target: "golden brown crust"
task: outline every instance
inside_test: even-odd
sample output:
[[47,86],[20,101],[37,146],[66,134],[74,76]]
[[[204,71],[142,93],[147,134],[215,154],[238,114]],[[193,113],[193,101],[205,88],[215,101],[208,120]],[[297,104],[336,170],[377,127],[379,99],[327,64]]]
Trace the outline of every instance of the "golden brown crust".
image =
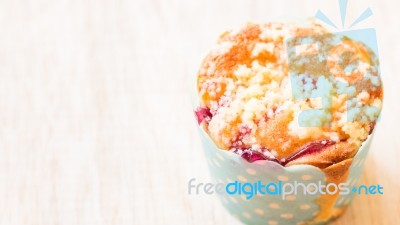
[[328,147],[327,147],[322,151],[318,154],[311,154],[306,157],[302,157],[292,161],[285,166],[300,165],[312,165],[321,169],[323,169],[335,164],[341,165],[339,163],[347,159],[353,158],[357,152],[358,148],[354,145],[347,142],[340,142]]

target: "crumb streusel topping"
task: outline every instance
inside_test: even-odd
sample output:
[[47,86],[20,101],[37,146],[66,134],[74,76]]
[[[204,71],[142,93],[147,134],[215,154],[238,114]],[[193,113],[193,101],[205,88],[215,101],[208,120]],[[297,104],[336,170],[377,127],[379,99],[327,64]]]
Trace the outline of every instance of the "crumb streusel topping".
[[[226,150],[241,151],[248,150],[260,152],[269,158],[284,162],[310,143],[317,143],[333,149],[344,148],[349,152],[349,156],[353,155],[371,132],[382,108],[382,89],[376,56],[366,47],[360,43],[344,37],[337,45],[328,46],[329,57],[322,68],[312,61],[303,62],[301,57],[293,64],[289,63],[287,40],[294,37],[314,37],[313,44],[296,46],[296,54],[310,54],[321,49],[317,44],[327,45],[325,41],[334,39],[326,29],[315,23],[304,25],[289,23],[268,23],[266,24],[250,24],[239,30],[226,32],[219,38],[217,46],[205,58],[198,73],[197,85],[201,103],[196,113],[200,122],[218,147]],[[288,75],[293,71],[299,74],[295,76]],[[309,125],[302,127],[299,121]],[[331,147],[325,143],[334,143]],[[317,39],[325,35],[325,39]],[[351,51],[353,55],[345,55]],[[302,159],[297,159],[300,164]],[[306,114],[300,114],[308,110]]]

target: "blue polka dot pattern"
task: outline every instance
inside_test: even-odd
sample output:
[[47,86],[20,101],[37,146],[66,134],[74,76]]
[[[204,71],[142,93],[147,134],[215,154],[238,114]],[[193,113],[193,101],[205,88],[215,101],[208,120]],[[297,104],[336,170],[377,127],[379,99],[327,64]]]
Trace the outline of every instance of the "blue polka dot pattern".
[[[277,183],[278,181],[291,182],[297,181],[305,184],[322,182],[320,183],[325,184],[325,174],[318,168],[306,165],[299,165],[288,167],[287,168],[270,161],[260,161],[249,163],[238,155],[231,152],[218,149],[204,131],[200,130],[202,140],[210,171],[215,182],[230,183],[236,181],[254,183],[260,181],[264,184],[272,182]],[[316,202],[320,196],[319,194],[313,195],[307,195],[302,192],[300,192],[295,195],[288,196],[283,201],[281,195],[257,195],[248,200],[245,195],[228,195],[227,193],[219,195],[222,203],[231,214],[246,224],[251,224],[255,225],[260,224],[302,224],[313,219],[318,214],[320,207]],[[349,176],[347,182],[354,184],[359,180],[369,148],[372,137],[369,137],[364,143],[355,157],[351,166]],[[351,201],[355,194],[353,191],[350,195],[338,197],[335,207],[339,208],[347,206]]]

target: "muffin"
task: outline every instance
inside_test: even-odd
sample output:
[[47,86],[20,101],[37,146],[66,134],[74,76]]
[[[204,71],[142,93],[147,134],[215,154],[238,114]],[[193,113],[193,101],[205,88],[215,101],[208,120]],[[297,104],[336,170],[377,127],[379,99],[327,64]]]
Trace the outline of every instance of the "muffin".
[[[197,91],[199,99],[199,106],[194,112],[201,128],[208,136],[219,151],[233,153],[249,163],[267,161],[285,169],[295,166],[313,166],[325,175],[324,182],[338,184],[347,180],[349,175],[349,170],[358,152],[373,131],[381,110],[383,94],[379,70],[379,64],[376,54],[366,45],[348,37],[331,33],[321,25],[314,22],[303,24],[277,22],[262,24],[248,24],[240,29],[225,32],[219,37],[216,47],[206,56],[201,65],[197,77]],[[315,202],[320,208],[306,224],[324,223],[340,215],[343,210],[334,211],[339,195],[321,195]],[[222,171],[227,168],[217,168]]]

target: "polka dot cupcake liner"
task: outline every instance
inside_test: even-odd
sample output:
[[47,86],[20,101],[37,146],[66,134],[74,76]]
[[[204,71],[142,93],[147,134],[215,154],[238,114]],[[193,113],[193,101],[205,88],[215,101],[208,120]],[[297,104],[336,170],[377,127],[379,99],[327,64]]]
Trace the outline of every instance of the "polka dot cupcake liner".
[[[319,213],[321,209],[318,202],[322,195],[318,194],[310,195],[300,191],[295,195],[289,195],[283,200],[281,195],[258,194],[247,200],[245,193],[231,195],[225,192],[218,195],[224,207],[234,216],[246,224],[259,225],[282,225],[321,224],[325,224],[336,217],[340,216],[351,202],[356,193],[350,191],[349,195],[339,195],[336,200],[334,206],[334,211],[339,213],[330,217],[328,221],[316,222],[315,218]],[[325,185],[327,180],[325,173],[320,169],[316,167],[308,165],[297,165],[288,167],[284,167],[276,163],[269,161],[258,161],[250,163],[237,154],[229,151],[218,149],[206,132],[200,128],[199,130],[212,178],[215,183],[222,183],[227,184],[237,181],[241,183],[256,183],[259,181],[264,184],[283,182],[300,182],[306,185],[320,182]],[[370,146],[373,135],[372,133],[365,142],[364,142],[355,156],[349,169],[349,174],[346,182],[349,184],[349,190],[353,186],[358,184],[366,159]],[[274,191],[274,187],[270,186],[270,191]]]

